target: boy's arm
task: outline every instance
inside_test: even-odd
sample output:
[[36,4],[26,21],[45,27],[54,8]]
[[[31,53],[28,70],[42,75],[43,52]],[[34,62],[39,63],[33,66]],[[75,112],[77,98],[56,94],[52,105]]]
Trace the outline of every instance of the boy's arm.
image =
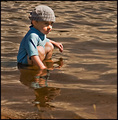
[[38,56],[34,55],[36,56],[31,56],[31,59],[35,65],[36,65],[41,69],[46,69],[46,68],[43,63],[40,59],[39,56]]
[[50,40],[49,40],[53,45],[59,48],[60,52],[63,52],[63,45],[60,43]]

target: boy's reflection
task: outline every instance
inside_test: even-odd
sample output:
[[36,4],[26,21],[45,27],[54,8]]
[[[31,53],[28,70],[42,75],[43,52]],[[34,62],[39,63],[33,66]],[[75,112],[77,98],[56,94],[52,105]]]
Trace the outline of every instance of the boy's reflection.
[[21,83],[29,87],[34,89],[35,94],[36,98],[33,103],[39,108],[40,107],[51,107],[50,105],[45,102],[50,102],[52,100],[57,96],[58,96],[60,92],[60,88],[48,87],[47,80],[48,80],[50,75],[49,71],[57,68],[61,68],[63,64],[63,60],[61,57],[58,61],[54,62],[51,60],[46,60],[43,62],[47,68],[48,69],[43,70],[39,70],[36,66],[30,66],[28,65],[18,64],[18,66],[20,73],[20,79]]
[[46,107],[50,108],[55,107],[50,105],[46,102],[50,102],[55,99],[55,97],[59,95],[60,93],[60,88],[48,87],[44,87],[36,89],[35,90],[35,94],[36,98],[33,103],[39,108],[40,107]]

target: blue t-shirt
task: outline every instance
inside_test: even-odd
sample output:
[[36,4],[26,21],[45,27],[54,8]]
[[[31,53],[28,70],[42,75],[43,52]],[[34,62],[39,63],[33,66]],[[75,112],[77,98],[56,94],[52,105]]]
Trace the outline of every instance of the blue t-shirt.
[[17,62],[20,63],[24,64],[28,64],[27,58],[27,54],[29,56],[29,60],[31,56],[36,55],[38,56],[38,51],[37,46],[41,46],[45,48],[46,41],[47,42],[49,42],[49,39],[47,39],[45,34],[42,33],[33,27],[31,25],[30,29],[22,40],[20,45],[18,54],[17,58]]

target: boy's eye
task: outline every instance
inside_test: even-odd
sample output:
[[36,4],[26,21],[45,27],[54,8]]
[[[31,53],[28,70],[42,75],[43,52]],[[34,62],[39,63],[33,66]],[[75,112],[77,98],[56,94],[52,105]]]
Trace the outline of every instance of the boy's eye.
[[46,26],[53,25],[53,22],[50,23],[46,22],[45,23]]
[[50,24],[46,22],[44,22],[46,23],[44,24],[48,26]]
[[50,24],[46,22],[44,22],[46,23],[44,24],[48,26]]

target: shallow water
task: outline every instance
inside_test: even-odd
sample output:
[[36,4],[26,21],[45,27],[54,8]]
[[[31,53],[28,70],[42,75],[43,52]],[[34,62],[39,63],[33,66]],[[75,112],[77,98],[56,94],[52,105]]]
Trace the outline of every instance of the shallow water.
[[[11,1],[3,2],[2,0],[1,5],[1,107],[2,115],[11,118],[31,118],[29,119],[38,118],[58,118],[85,119],[117,119],[117,37],[117,1],[62,1],[41,1]],[[63,53],[60,53],[57,48],[54,51],[53,58],[52,56],[53,61],[59,61],[59,57],[63,59],[63,66],[59,69],[53,68],[55,69],[50,70],[50,75],[47,81],[48,86],[42,87],[37,90],[30,88],[31,82],[24,84],[24,81],[20,79],[21,71],[17,67],[17,63],[16,61],[18,49],[21,41],[23,37],[29,29],[30,23],[28,16],[30,11],[36,6],[40,4],[45,4],[51,7],[55,11],[56,19],[56,23],[54,24],[52,32],[46,37],[56,41],[62,42],[64,49]],[[46,102],[44,100],[50,98],[52,99]],[[25,72],[23,71],[25,74],[23,78],[27,78]],[[40,100],[44,104],[38,104]],[[30,73],[33,73],[31,69]],[[36,100],[36,95],[38,96]],[[27,70],[24,71],[28,72]]]

